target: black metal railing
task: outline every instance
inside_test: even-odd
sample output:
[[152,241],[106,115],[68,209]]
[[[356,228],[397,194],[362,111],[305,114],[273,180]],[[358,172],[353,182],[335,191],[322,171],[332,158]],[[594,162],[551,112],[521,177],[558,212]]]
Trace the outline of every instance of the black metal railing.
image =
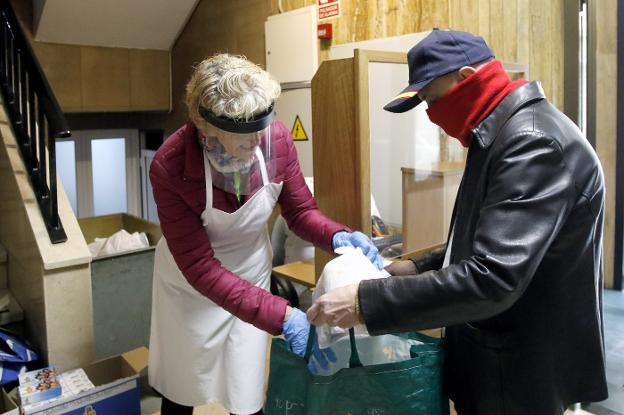
[[66,120],[28,41],[8,0],[0,0],[0,87],[5,107],[21,152],[45,223],[52,243],[65,242],[67,238],[58,213],[56,166],[56,139],[71,136]]

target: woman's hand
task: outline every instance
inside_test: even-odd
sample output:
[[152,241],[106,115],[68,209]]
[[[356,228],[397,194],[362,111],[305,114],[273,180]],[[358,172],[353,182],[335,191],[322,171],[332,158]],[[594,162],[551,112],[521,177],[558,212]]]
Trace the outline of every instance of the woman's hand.
[[310,327],[305,314],[300,310],[287,306],[286,314],[285,314],[283,326],[283,333],[293,352],[300,356],[304,356],[306,349]]
[[365,256],[380,270],[383,268],[383,260],[377,248],[370,239],[363,233],[358,231],[352,232],[341,231],[334,234],[332,240],[332,247],[334,250],[340,247],[345,247],[360,248]]
[[[310,331],[310,326],[305,313],[298,309],[288,306],[285,317],[285,322],[283,326],[283,333],[286,340],[294,353],[302,357],[305,355]],[[336,362],[336,357],[334,351],[330,348],[320,349],[318,345],[318,341],[315,337],[312,349],[312,355],[308,363],[309,370],[314,374],[318,373],[317,364],[322,368],[326,370],[329,366],[329,362]]]

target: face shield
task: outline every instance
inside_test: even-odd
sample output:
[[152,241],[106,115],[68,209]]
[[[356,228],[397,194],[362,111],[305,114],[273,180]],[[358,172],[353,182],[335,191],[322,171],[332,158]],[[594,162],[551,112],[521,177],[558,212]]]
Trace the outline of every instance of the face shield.
[[240,196],[253,194],[265,184],[270,183],[275,176],[275,166],[273,154],[274,148],[272,144],[271,123],[274,116],[272,105],[268,110],[247,121],[239,121],[224,117],[220,117],[205,108],[200,109],[200,115],[209,123],[212,128],[205,132],[204,145],[205,154],[212,169],[212,177],[213,185],[227,192]]

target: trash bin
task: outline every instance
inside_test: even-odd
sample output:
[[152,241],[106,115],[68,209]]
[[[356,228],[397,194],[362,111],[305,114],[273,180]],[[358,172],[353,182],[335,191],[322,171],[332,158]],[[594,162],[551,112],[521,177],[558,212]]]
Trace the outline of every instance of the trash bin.
[[146,232],[150,247],[95,258],[91,265],[95,348],[97,358],[107,358],[141,346],[147,346],[149,342],[151,307],[152,277],[155,247],[162,234],[159,225],[128,214],[109,215],[79,219],[78,222],[87,243],[93,242],[96,237],[101,238],[109,237],[123,228],[130,233],[137,232]]

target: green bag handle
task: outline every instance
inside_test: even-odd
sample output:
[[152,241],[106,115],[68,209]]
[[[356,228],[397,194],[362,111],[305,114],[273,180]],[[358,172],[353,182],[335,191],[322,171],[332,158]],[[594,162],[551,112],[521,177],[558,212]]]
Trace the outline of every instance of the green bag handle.
[[316,334],[316,329],[314,325],[310,325],[309,335],[305,353],[304,356],[306,363],[308,363],[310,358],[314,342],[314,338]]
[[349,334],[351,347],[351,353],[349,367],[351,368],[358,367],[362,367],[363,365],[361,362],[357,348],[355,339],[354,328],[350,328],[349,330]]
[[[363,366],[360,359],[356,344],[354,330],[352,327],[349,331],[350,342],[351,350],[351,354],[349,364],[349,368],[359,367]],[[316,334],[316,329],[314,325],[311,325],[310,328],[308,340],[304,357],[305,361],[309,363],[309,361],[314,343],[314,338]]]

